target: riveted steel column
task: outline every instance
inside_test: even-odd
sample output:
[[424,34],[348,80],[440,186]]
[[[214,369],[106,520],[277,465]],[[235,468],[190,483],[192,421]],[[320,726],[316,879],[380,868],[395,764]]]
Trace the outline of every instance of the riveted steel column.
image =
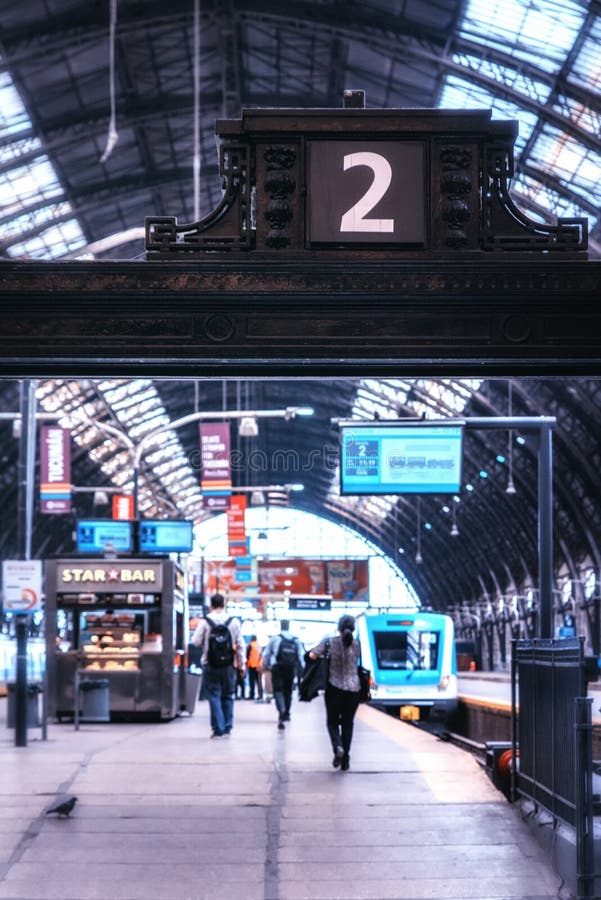
[[553,638],[553,483],[552,460],[552,429],[547,425],[541,425],[539,433],[538,486],[538,545],[539,567],[539,636],[543,638]]

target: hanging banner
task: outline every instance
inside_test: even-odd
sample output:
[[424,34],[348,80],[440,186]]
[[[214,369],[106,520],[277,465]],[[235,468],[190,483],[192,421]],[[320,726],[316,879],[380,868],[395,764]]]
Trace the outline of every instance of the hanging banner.
[[236,557],[248,555],[249,549],[249,542],[246,535],[245,522],[245,515],[247,504],[247,497],[244,495],[233,495],[230,500],[230,506],[227,512],[228,534],[228,555]]
[[200,424],[201,480],[203,508],[214,510],[224,510],[229,508],[232,488],[230,458],[230,428],[229,423]]
[[42,426],[41,431],[40,458],[40,490],[41,512],[48,514],[67,513],[71,512],[71,454],[70,431],[57,426]]
[[123,495],[114,495],[112,499],[112,516],[113,520],[133,520],[134,516],[134,501],[133,496]]

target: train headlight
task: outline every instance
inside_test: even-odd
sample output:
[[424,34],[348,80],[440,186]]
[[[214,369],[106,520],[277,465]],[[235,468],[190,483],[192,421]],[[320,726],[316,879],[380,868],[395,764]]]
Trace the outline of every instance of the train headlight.
[[448,689],[451,679],[449,675],[442,676],[438,685],[438,691],[444,691]]

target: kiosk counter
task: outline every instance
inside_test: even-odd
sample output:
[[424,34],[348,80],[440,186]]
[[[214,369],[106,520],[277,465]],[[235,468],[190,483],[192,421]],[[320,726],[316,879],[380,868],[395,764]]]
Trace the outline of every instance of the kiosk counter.
[[103,679],[108,680],[110,713],[153,716],[159,719],[170,719],[184,709],[190,712],[190,689],[185,687],[191,676],[186,672],[185,649],[188,643],[188,615],[184,572],[171,558],[78,558],[49,560],[45,564],[46,604],[47,628],[48,712],[59,719],[75,715],[75,683]]

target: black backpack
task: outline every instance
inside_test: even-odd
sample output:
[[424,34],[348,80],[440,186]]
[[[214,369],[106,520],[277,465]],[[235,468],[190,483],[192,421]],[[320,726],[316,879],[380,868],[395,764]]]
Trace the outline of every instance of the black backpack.
[[208,640],[208,662],[211,667],[221,668],[233,665],[234,659],[234,649],[232,641],[231,633],[228,627],[233,617],[228,618],[226,622],[222,624],[216,624],[208,615],[205,618],[211,629]]
[[281,635],[280,643],[276,659],[276,663],[286,669],[295,670],[298,664],[298,656],[297,643],[295,638],[288,638]]

